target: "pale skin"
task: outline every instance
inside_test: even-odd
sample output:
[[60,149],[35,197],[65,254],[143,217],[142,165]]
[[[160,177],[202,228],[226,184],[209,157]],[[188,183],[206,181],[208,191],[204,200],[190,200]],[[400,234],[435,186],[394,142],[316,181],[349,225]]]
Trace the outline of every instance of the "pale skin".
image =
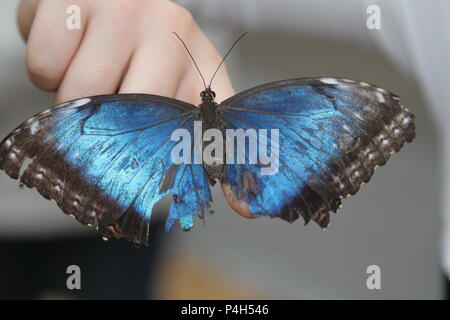
[[[221,61],[221,56],[197,25],[189,11],[167,0],[21,0],[18,12],[18,24],[20,32],[27,43],[27,54],[26,61],[29,77],[36,86],[42,90],[54,92],[54,105],[73,99],[100,94],[129,93],[144,93],[161,95],[178,99],[196,105],[200,102],[199,93],[204,89],[203,84],[186,51],[171,32],[177,32],[187,45],[207,80],[213,73]],[[215,100],[219,102],[235,94],[225,66],[222,66],[214,80],[213,89],[217,95]],[[222,184],[222,189],[229,204],[237,213],[246,218],[252,218],[247,203],[235,200],[228,185]],[[72,30],[66,29],[67,9],[71,5],[78,5],[81,10],[81,30]]]

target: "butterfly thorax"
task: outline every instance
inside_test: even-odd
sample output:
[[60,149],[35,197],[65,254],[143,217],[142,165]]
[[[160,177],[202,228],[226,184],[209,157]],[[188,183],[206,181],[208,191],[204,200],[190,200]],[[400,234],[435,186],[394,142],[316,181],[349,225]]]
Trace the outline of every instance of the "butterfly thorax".
[[218,104],[214,100],[215,96],[215,92],[208,87],[200,93],[201,99],[202,97],[202,102],[199,106],[201,113],[201,117],[203,130],[214,128],[219,128],[220,122],[220,117],[218,108]]

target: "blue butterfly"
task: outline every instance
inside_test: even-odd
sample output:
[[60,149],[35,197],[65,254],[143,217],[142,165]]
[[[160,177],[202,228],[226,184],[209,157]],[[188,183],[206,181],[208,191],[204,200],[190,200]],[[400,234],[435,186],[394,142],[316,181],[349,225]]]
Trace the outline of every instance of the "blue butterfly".
[[[302,215],[306,223],[311,219],[324,228],[329,224],[329,211],[337,212],[343,198],[354,194],[390,156],[415,137],[414,115],[405,107],[400,104],[397,96],[383,89],[363,82],[334,78],[301,78],[266,84],[240,93],[218,104],[214,102],[215,93],[208,86],[201,94],[202,102],[198,107],[178,100],[155,95],[134,94],[101,95],[70,101],[44,111],[27,120],[5,138],[0,145],[0,168],[27,187],[36,188],[44,197],[53,201],[66,213],[85,225],[95,225],[104,238],[124,238],[138,244],[147,244],[148,230],[152,209],[156,202],[171,193],[173,198],[166,224],[168,230],[177,220],[186,231],[194,225],[194,215],[202,216],[209,210],[212,200],[209,184],[220,181],[232,198],[244,205],[251,215],[277,217],[292,222]],[[267,165],[259,162],[234,164],[174,163],[170,155],[177,144],[170,136],[177,129],[183,129],[194,136],[194,121],[201,121],[203,129],[214,128],[224,132],[228,129],[262,129],[279,128],[279,170],[276,174],[262,175],[261,170]],[[29,166],[21,170],[27,161]]]
[[[217,104],[211,86],[214,77],[227,56],[245,33],[236,40],[224,57],[207,85],[195,61],[182,39],[174,33],[186,49],[202,79],[205,89],[201,94],[202,102],[198,107],[182,101],[157,95],[139,94],[102,95],[77,99],[46,110],[25,121],[0,143],[0,169],[29,188],[36,188],[44,197],[53,201],[66,213],[85,225],[95,225],[105,240],[114,237],[145,245],[148,241],[148,229],[153,206],[170,193],[173,197],[166,223],[167,231],[178,220],[185,231],[193,227],[195,214],[201,217],[211,208],[212,198],[209,185],[220,182],[232,207],[238,206],[244,215],[279,217],[292,223],[301,215],[307,224],[311,218],[324,229],[329,223],[329,211],[338,212],[343,197],[349,197],[368,181],[377,167],[384,164],[390,156],[415,137],[414,115],[400,103],[397,96],[383,89],[363,82],[334,78],[304,78],[274,82],[245,91]],[[256,130],[261,133],[259,141],[251,139]],[[228,136],[229,131],[241,133],[241,145],[237,135]],[[210,158],[201,158],[208,148]],[[219,140],[224,132],[227,140]]]

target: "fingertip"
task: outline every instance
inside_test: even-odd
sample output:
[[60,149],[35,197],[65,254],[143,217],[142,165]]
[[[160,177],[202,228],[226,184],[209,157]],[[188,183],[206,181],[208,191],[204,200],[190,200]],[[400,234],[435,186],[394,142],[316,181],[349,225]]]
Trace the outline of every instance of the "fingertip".
[[17,25],[22,38],[26,41],[28,38],[34,18],[37,10],[38,0],[21,0],[18,6],[17,13]]
[[[59,86],[71,61],[75,56],[84,34],[87,19],[85,14],[80,15],[80,24],[78,28],[71,29],[67,27],[67,18],[66,9],[67,3],[64,1],[46,1],[34,2],[34,8],[32,2],[25,1],[19,8],[18,18],[19,26],[24,37],[27,38],[27,45],[26,60],[27,70],[30,80],[39,88],[46,91],[55,91]],[[32,23],[28,28],[25,22],[30,22],[32,19]]]
[[247,219],[253,219],[254,217],[252,213],[251,213],[247,203],[242,199],[238,200],[230,185],[222,182],[221,187],[222,185],[222,190],[229,204],[233,210],[241,216]]

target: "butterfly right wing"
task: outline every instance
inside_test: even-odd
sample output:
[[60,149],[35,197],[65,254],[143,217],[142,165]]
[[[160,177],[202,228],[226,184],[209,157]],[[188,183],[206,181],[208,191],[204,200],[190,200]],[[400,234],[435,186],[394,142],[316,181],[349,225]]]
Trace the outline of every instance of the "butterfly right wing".
[[377,167],[384,164],[394,152],[399,151],[406,142],[411,142],[415,135],[414,115],[405,107],[401,105],[397,96],[379,87],[362,82],[347,79],[333,78],[301,78],[270,83],[242,92],[222,102],[219,106],[223,115],[225,129],[276,129],[280,132],[275,141],[268,137],[262,146],[263,151],[273,145],[278,146],[279,151],[271,152],[279,162],[279,170],[271,174],[264,175],[262,171],[267,169],[264,163],[248,164],[248,155],[245,163],[227,165],[221,181],[227,191],[228,197],[255,216],[265,216],[278,217],[291,222],[302,216],[306,222],[313,220],[323,228],[329,224],[329,212],[336,212],[342,204],[342,199],[356,193],[363,184],[368,182]]

